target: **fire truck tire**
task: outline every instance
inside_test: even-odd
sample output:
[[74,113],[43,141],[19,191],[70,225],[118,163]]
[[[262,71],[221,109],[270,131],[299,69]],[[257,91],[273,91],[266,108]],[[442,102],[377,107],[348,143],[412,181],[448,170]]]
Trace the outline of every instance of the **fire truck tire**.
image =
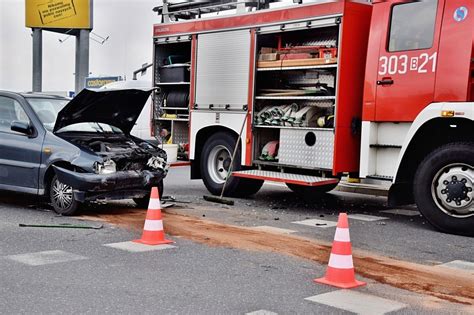
[[[230,166],[230,162],[236,139],[234,136],[227,132],[217,132],[206,141],[203,147],[200,164],[202,177],[204,183],[209,192],[215,195],[220,195]],[[242,197],[253,195],[259,191],[263,184],[263,180],[257,180],[234,177],[230,177],[227,182],[224,195]],[[232,169],[233,171],[241,170],[241,151],[239,146],[236,153]]]
[[308,201],[312,201],[313,199],[317,198],[323,194],[328,192],[334,189],[337,185],[337,182],[336,184],[332,184],[320,186],[312,186],[314,187],[300,185],[290,184],[286,183],[287,187],[295,193],[303,198]]
[[417,169],[414,180],[414,197],[419,210],[426,219],[429,222],[436,228],[444,232],[462,235],[474,236],[474,192],[474,142],[459,142],[444,145],[431,152],[424,160]]

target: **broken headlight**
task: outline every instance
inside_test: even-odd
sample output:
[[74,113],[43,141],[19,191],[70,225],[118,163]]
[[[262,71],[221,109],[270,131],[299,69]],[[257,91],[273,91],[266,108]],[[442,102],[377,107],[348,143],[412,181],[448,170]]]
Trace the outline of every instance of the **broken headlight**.
[[115,173],[116,171],[116,165],[114,161],[110,160],[107,160],[102,163],[100,162],[95,162],[94,166],[94,170],[96,174],[108,174]]
[[152,169],[155,170],[162,170],[166,172],[168,169],[168,165],[164,159],[157,156],[154,156],[150,157],[147,163],[147,166]]

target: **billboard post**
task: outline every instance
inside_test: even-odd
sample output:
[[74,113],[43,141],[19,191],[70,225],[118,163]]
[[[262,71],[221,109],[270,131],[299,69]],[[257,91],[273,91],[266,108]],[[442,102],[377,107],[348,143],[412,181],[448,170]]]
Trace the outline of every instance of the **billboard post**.
[[84,81],[89,72],[89,43],[90,33],[93,27],[93,0],[25,0],[25,21],[26,27],[32,28],[33,34],[33,62],[32,89],[36,92],[41,92],[42,88],[42,32],[43,30],[67,34],[76,37],[75,88],[76,94],[84,88]]
[[33,41],[33,66],[32,87],[32,92],[42,92],[42,29],[38,28],[33,28],[32,31],[33,31],[32,35]]
[[76,96],[84,87],[85,78],[89,76],[89,46],[90,30],[80,30],[78,35],[76,37],[76,47],[75,70],[75,88]]

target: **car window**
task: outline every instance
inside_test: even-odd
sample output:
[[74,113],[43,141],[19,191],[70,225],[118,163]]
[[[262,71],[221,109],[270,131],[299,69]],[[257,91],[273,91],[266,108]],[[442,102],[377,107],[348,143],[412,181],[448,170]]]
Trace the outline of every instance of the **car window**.
[[33,109],[44,126],[46,130],[52,131],[54,127],[59,111],[63,109],[64,107],[69,101],[68,99],[40,98],[36,98],[30,97],[26,99],[30,104]]
[[438,0],[423,0],[419,1],[396,5],[392,8],[390,32],[389,40],[388,51],[392,52],[425,49],[431,48],[433,44],[435,29],[436,16],[438,4]]
[[30,121],[26,113],[19,103],[15,100],[8,97],[0,96],[0,132],[4,132],[18,134],[20,134],[11,130],[11,125],[12,121],[20,121],[24,122],[29,123]]

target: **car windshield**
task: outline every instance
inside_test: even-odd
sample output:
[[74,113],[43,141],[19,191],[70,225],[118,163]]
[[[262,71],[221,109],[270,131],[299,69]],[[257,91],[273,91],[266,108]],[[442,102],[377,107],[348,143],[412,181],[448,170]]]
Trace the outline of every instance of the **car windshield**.
[[68,99],[38,98],[26,98],[42,123],[47,130],[52,131],[54,127],[58,113],[69,101]]
[[[69,101],[68,99],[28,98],[28,100],[31,106],[44,126],[46,130],[53,131],[58,114]],[[82,132],[105,133],[122,133],[122,131],[118,128],[107,124],[94,122],[83,122],[69,125],[62,128],[57,132]]]

